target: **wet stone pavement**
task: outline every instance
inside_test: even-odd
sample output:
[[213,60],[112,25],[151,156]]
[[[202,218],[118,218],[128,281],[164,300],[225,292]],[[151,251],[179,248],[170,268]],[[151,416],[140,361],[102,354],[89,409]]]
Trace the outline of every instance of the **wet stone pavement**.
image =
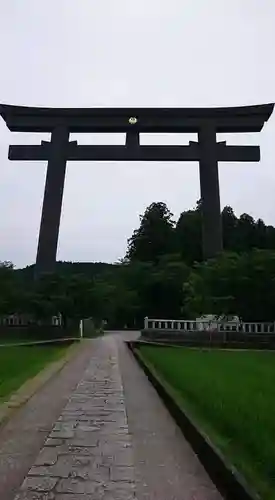
[[79,374],[80,381],[70,394],[60,415],[50,431],[39,453],[16,495],[14,500],[221,500],[221,497],[200,463],[144,374],[128,351],[123,342],[124,334],[106,336],[92,341],[88,346],[89,351],[85,368]]
[[99,340],[94,342],[94,350],[88,367],[82,379],[72,394],[60,417],[54,426],[36,460],[23,483],[19,492],[16,496],[16,500],[126,500],[134,498],[134,480],[133,457],[131,442],[128,430],[121,378],[118,365],[117,347],[114,339],[110,337],[103,341]]

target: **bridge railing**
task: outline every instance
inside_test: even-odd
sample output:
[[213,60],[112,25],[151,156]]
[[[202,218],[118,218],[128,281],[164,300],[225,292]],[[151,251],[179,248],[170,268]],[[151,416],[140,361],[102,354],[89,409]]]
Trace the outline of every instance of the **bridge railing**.
[[211,331],[222,332],[239,332],[248,334],[275,333],[275,322],[245,322],[209,320],[202,321],[192,320],[159,319],[145,317],[144,322],[144,330],[164,330],[178,332],[178,333],[183,332]]

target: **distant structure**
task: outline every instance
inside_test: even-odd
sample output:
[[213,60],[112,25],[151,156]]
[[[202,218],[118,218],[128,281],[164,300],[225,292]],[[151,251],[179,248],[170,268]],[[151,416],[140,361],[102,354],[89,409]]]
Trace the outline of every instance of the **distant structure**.
[[235,330],[239,327],[241,322],[239,317],[234,315],[228,316],[219,316],[211,314],[207,314],[209,315],[204,315],[200,317],[196,318],[196,323],[198,331],[217,330],[218,328]]
[[[203,257],[207,259],[215,256],[222,251],[222,236],[218,168],[218,161],[237,162],[260,161],[260,150],[258,146],[227,146],[225,142],[217,142],[216,133],[259,132],[272,113],[274,104],[256,106],[225,108],[141,108],[137,109],[117,108],[68,109],[27,107],[0,105],[0,112],[10,131],[23,132],[51,132],[51,142],[42,141],[40,145],[33,146],[23,145],[12,145],[9,149],[9,160],[38,161],[47,161],[48,165],[36,262],[36,275],[54,271],[56,258],[65,174],[67,161],[199,161],[202,206],[202,223]],[[198,142],[191,142],[185,146],[140,146],[139,134],[148,132],[179,133],[198,133]],[[126,142],[124,146],[100,146],[78,145],[77,141],[69,142],[70,132],[77,133],[85,133],[102,132],[107,133],[126,132]]]

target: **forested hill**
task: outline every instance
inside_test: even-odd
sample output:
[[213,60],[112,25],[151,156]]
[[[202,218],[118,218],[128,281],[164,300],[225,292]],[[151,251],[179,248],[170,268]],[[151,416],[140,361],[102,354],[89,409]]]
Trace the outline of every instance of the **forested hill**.
[[[113,270],[118,266],[115,264],[100,262],[76,262],[58,261],[56,265],[56,271],[57,273],[65,276],[81,274],[91,278],[95,278],[103,274],[114,271]],[[16,273],[24,279],[32,279],[34,271],[34,264],[21,269],[16,270]]]
[[[152,203],[140,218],[140,227],[134,231],[132,236],[128,241],[128,248],[126,256],[126,260],[130,262],[134,261],[156,263],[164,255],[178,255],[181,260],[189,265],[202,261],[201,201],[199,201],[194,209],[182,212],[177,222],[165,203],[159,202]],[[225,206],[222,212],[223,242],[224,250],[240,253],[249,251],[254,248],[271,250],[275,248],[275,227],[265,224],[262,219],[254,220],[249,214],[244,213],[238,218],[231,207]],[[66,275],[82,274],[92,278],[114,271],[120,265],[100,262],[64,262],[58,261],[56,271],[61,274]],[[16,271],[25,278],[33,276],[34,265]]]
[[237,217],[231,207],[225,207],[222,212],[224,252],[215,259],[202,263],[201,208],[200,202],[193,210],[183,212],[176,222],[165,203],[152,203],[140,218],[140,224],[128,241],[127,253],[123,260],[118,264],[58,262],[55,273],[42,275],[37,280],[33,280],[34,265],[15,271],[11,262],[0,262],[0,315],[22,312],[30,314],[39,319],[61,313],[63,318],[79,319],[92,316],[96,321],[107,320],[109,326],[117,329],[126,326],[135,328],[143,326],[144,317],[195,318],[202,314],[235,315],[246,321],[274,321],[275,287],[275,227],[267,226],[261,219],[255,221],[248,213]]

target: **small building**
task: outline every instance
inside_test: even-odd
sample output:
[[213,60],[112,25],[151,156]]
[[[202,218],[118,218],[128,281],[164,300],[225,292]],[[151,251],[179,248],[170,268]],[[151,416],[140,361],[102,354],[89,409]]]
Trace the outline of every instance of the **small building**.
[[223,330],[235,330],[240,323],[240,320],[238,316],[220,316],[208,314],[209,315],[204,315],[196,319],[197,327],[198,330],[215,330],[219,327]]

